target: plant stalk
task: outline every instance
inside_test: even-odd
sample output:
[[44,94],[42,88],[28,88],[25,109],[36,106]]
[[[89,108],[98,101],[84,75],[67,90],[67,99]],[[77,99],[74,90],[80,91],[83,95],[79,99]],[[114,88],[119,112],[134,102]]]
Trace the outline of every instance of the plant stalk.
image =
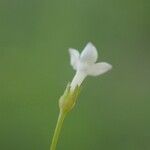
[[66,113],[61,111],[60,111],[57,122],[54,133],[52,141],[50,148],[50,150],[56,150],[56,145],[57,147],[58,140],[60,133],[63,123],[64,119],[65,119]]

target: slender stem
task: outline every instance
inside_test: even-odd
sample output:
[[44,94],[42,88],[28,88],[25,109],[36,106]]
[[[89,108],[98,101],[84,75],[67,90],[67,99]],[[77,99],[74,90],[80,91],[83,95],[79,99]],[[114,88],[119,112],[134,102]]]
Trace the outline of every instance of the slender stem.
[[56,147],[60,133],[63,123],[64,119],[66,115],[66,113],[60,111],[59,115],[55,129],[52,141],[50,148],[50,150],[56,150]]

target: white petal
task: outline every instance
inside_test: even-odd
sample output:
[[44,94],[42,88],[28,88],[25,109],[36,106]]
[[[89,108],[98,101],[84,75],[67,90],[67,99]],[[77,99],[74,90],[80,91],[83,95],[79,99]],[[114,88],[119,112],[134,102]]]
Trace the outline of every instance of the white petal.
[[112,65],[109,64],[105,62],[100,62],[102,63],[97,63],[90,66],[89,67],[88,71],[88,75],[95,76],[101,75],[102,74],[108,71],[112,68]]
[[80,58],[82,62],[93,63],[95,63],[98,57],[98,55],[97,50],[93,44],[89,42],[84,49],[81,54]]
[[70,62],[74,69],[77,70],[77,67],[79,59],[79,55],[80,55],[78,51],[75,49],[71,48],[69,49],[70,57]]
[[72,81],[70,87],[71,87],[70,91],[71,89],[73,91],[76,87],[81,85],[85,78],[86,78],[87,74],[83,73],[85,72],[77,71]]

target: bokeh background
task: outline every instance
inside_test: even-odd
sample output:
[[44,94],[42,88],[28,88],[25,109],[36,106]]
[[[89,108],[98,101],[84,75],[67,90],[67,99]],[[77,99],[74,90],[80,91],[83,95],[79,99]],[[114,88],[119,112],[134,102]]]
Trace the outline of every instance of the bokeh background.
[[58,99],[62,94],[68,82],[71,81],[75,73],[69,63],[68,47],[71,47],[82,50],[87,42],[92,41],[96,46],[99,53],[99,61],[105,61],[113,64],[113,70],[106,74],[96,78],[88,77],[84,84],[79,100],[75,108],[68,116],[65,121],[57,149],[60,150],[134,150],[150,150],[150,40],[150,21],[149,17],[150,13],[150,2],[146,0],[128,0],[124,1],[116,0],[64,0],[60,1],[56,0],[0,0],[0,150],[48,150],[52,137],[58,114]]

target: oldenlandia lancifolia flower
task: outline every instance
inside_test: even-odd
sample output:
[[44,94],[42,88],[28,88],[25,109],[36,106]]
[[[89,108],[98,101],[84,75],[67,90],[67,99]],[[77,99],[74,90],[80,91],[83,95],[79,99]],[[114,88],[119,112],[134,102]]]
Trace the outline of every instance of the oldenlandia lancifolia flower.
[[75,71],[76,69],[76,73],[72,81],[70,86],[70,90],[73,91],[77,86],[81,87],[80,86],[85,78],[89,75],[90,76],[97,76],[102,74],[110,70],[112,67],[113,66],[108,63],[104,62],[100,62],[96,63],[96,62],[98,58],[98,53],[96,48],[93,44],[89,42],[85,47],[81,53],[81,54],[75,49],[71,48],[69,49],[70,57],[71,57],[70,61],[72,66]]
[[72,109],[76,102],[77,98],[78,95],[80,91],[80,87],[82,83],[87,76],[97,76],[102,74],[110,70],[112,67],[109,63],[103,62],[96,63],[96,62],[98,58],[98,54],[97,50],[93,44],[89,42],[85,47],[81,53],[81,54],[75,49],[71,48],[69,49],[70,57],[70,61],[72,66],[75,71],[76,69],[76,73],[71,83],[67,86],[66,90],[61,98],[60,97],[59,104],[60,110],[67,113],[68,112]]
[[92,43],[88,43],[85,47],[81,53],[81,54],[75,49],[70,48],[69,51],[71,59],[71,64],[74,69],[75,71],[76,69],[76,73],[71,83],[69,83],[64,93],[60,98],[59,101],[59,105],[60,111],[54,134],[51,145],[50,150],[55,150],[62,125],[65,117],[68,112],[70,112],[75,105],[78,96],[80,92],[80,87],[82,83],[87,76],[97,76],[102,74],[106,72],[112,68],[112,67],[109,63],[103,62],[96,62],[98,57],[98,53],[96,48],[95,47]]

